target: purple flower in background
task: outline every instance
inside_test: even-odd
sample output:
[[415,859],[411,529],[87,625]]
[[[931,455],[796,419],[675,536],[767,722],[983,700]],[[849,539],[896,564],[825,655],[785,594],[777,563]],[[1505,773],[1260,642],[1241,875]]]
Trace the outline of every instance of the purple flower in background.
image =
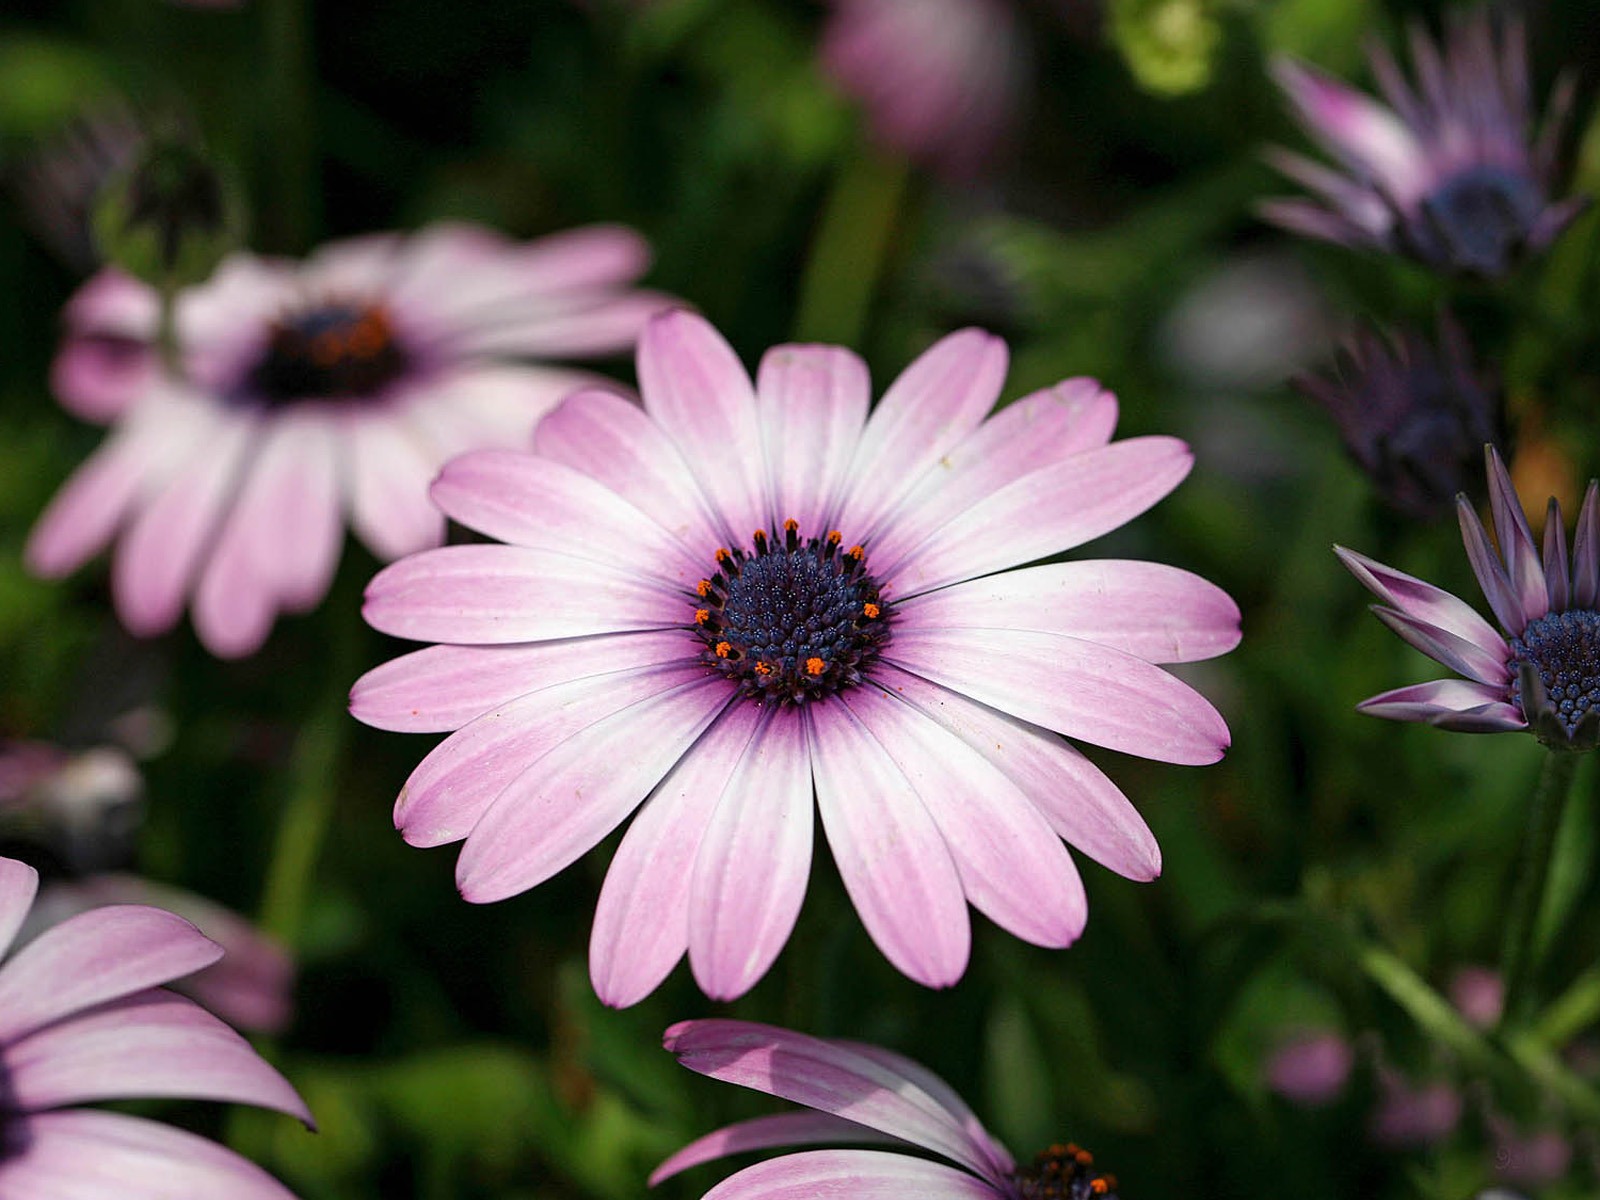
[[[275,1109],[311,1124],[311,1116],[292,1087],[234,1031],[194,1003],[160,986],[214,963],[223,952],[186,921],[153,907],[116,906],[81,914],[46,932],[0,965],[0,1123],[0,1193],[8,1197],[68,1197],[83,1200],[283,1200],[291,1194],[261,1169],[211,1141],[137,1116],[69,1107],[86,1102],[147,1097],[176,1097],[240,1102]],[[8,946],[27,915],[39,882],[32,867],[0,858],[0,946]]]
[[825,72],[864,106],[871,131],[879,142],[955,176],[969,176],[981,169],[1012,126],[1027,70],[1024,48],[1011,0],[833,0],[833,11],[823,33],[820,57]]
[[1498,552],[1466,497],[1457,500],[1463,538],[1475,575],[1504,632],[1495,629],[1467,604],[1447,592],[1341,547],[1335,549],[1342,561],[1387,606],[1374,606],[1375,615],[1409,644],[1462,676],[1398,689],[1362,701],[1358,710],[1390,719],[1420,721],[1468,733],[1530,729],[1548,746],[1588,750],[1600,742],[1600,536],[1600,485],[1591,480],[1577,524],[1570,558],[1559,504],[1551,498],[1540,555],[1513,485],[1496,450],[1486,449],[1489,487]]
[[116,746],[99,746],[79,751],[40,741],[0,742],[0,833],[41,846],[71,871],[100,870],[131,855],[133,838],[143,818],[144,782],[129,753]]
[[1381,1145],[1397,1148],[1412,1148],[1433,1145],[1447,1138],[1461,1121],[1463,1101],[1459,1091],[1445,1082],[1414,1084],[1396,1072],[1383,1067],[1379,1072],[1379,1100],[1368,1120],[1368,1130],[1374,1141]]
[[1347,342],[1335,379],[1303,375],[1293,381],[1296,387],[1324,407],[1334,419],[1349,453],[1372,481],[1380,496],[1395,509],[1418,520],[1435,520],[1451,510],[1456,494],[1475,489],[1484,444],[1499,441],[1501,397],[1476,374],[1464,335],[1454,322],[1445,317],[1440,323],[1438,349],[1416,335],[1404,334],[1388,338],[1374,331],[1360,331]]
[[370,671],[352,691],[353,714],[376,727],[413,732],[457,730],[412,773],[396,806],[396,826],[418,847],[466,840],[456,871],[462,894],[474,903],[503,899],[541,883],[585,853],[647,801],[620,844],[601,894],[591,942],[591,975],[602,1000],[626,1006],[649,994],[687,951],[697,981],[713,997],[739,996],[764,975],[791,932],[810,873],[815,811],[867,932],[898,969],[930,987],[952,984],[965,970],[969,947],[968,901],[1010,932],[1046,947],[1072,943],[1087,919],[1083,885],[1061,838],[1128,878],[1152,879],[1161,861],[1151,832],[1119,789],[1060,734],[1163,762],[1215,762],[1229,742],[1224,721],[1203,697],[1157,665],[1215,657],[1237,644],[1239,610],[1223,592],[1192,574],[1152,562],[1080,561],[1018,569],[1115,529],[1168,495],[1192,465],[1186,445],[1165,436],[1111,442],[1117,403],[1091,380],[1073,380],[1022,399],[990,417],[1007,369],[1004,343],[975,329],[949,335],[905,370],[870,416],[866,365],[840,347],[783,345],[767,353],[754,386],[728,344],[702,318],[680,311],[650,322],[638,351],[643,407],[599,390],[573,395],[539,425],[534,454],[498,451],[463,455],[444,468],[432,495],[453,520],[512,545],[461,545],[425,552],[387,568],[368,586],[367,620],[393,636],[443,642]]
[[1329,1030],[1298,1033],[1284,1040],[1268,1058],[1265,1072],[1267,1085],[1275,1092],[1293,1103],[1309,1107],[1317,1107],[1331,1103],[1342,1093],[1354,1066],[1354,1052],[1350,1041],[1340,1034]]
[[1438,270],[1487,276],[1504,275],[1525,252],[1545,249],[1587,205],[1586,197],[1554,202],[1558,145],[1571,97],[1570,83],[1561,84],[1536,137],[1523,26],[1513,17],[1500,22],[1485,10],[1451,22],[1443,50],[1418,28],[1410,38],[1415,81],[1408,81],[1391,55],[1380,47],[1370,57],[1386,106],[1312,68],[1284,58],[1276,66],[1277,77],[1307,131],[1344,168],[1342,173],[1298,155],[1280,152],[1273,157],[1280,170],[1312,191],[1317,199],[1274,200],[1262,205],[1263,216],[1290,231],[1333,242],[1409,255]]
[[197,633],[218,656],[248,655],[263,643],[279,611],[307,611],[325,595],[342,546],[345,519],[379,558],[390,559],[441,542],[445,522],[427,498],[427,484],[448,456],[480,445],[524,445],[535,424],[564,394],[596,377],[531,361],[615,352],[629,346],[663,298],[627,287],[646,268],[647,248],[631,230],[593,226],[518,246],[480,228],[442,224],[410,238],[382,234],[328,245],[304,263],[233,255],[208,283],[181,293],[176,316],[183,379],[166,372],[155,347],[159,305],[154,290],[117,272],[101,272],[68,306],[66,340],[54,366],[54,385],[63,405],[86,419],[115,422],[110,437],[55,498],[31,534],[26,557],[32,571],[52,578],[70,573],[115,538],[111,583],[118,613],[129,630],[147,636],[172,628],[191,596]]
[[[845,1142],[893,1148],[803,1151],[771,1159],[738,1172],[707,1193],[707,1200],[799,1200],[804,1197],[850,1197],[856,1200],[1116,1200],[1116,1179],[1096,1171],[1092,1154],[1074,1145],[1053,1145],[1021,1169],[949,1085],[918,1063],[874,1045],[809,1037],[772,1026],[734,1020],[712,1019],[678,1023],[666,1032],[665,1044],[683,1066],[700,1074],[802,1104],[811,1110],[754,1118],[701,1137],[663,1162],[650,1177],[652,1185],[691,1167],[732,1154],[781,1147]],[[945,1161],[930,1161],[923,1151]]]

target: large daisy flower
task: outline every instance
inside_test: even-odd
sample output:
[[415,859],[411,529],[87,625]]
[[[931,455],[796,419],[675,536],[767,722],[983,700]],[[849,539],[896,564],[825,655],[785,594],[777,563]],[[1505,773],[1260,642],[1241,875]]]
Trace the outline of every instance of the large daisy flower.
[[[84,1200],[291,1200],[289,1192],[257,1166],[209,1140],[147,1119],[119,1113],[70,1107],[86,1102],[145,1097],[176,1097],[240,1102],[276,1109],[311,1124],[311,1116],[292,1087],[234,1031],[193,1002],[160,986],[213,964],[223,951],[182,919],[160,909],[135,904],[101,908],[70,918],[14,953],[0,970],[0,1194],[8,1197],[68,1197]],[[39,881],[33,869],[13,859],[0,859],[0,952],[9,947],[30,909]]]
[[1276,66],[1277,78],[1305,128],[1345,169],[1342,173],[1295,154],[1277,153],[1275,164],[1317,198],[1270,201],[1262,208],[1263,215],[1286,229],[1318,239],[1405,254],[1443,271],[1498,277],[1511,269],[1525,252],[1547,248],[1587,205],[1586,197],[1555,201],[1559,142],[1572,95],[1570,80],[1561,86],[1536,136],[1523,28],[1516,19],[1498,20],[1485,9],[1451,24],[1443,49],[1418,28],[1410,39],[1416,80],[1410,83],[1386,49],[1374,47],[1371,63],[1386,105],[1310,67],[1283,58]]
[[1339,546],[1335,552],[1364,585],[1384,602],[1373,611],[1388,627],[1414,648],[1462,676],[1403,687],[1372,697],[1357,706],[1361,712],[1396,720],[1418,721],[1464,732],[1530,731],[1552,748],[1591,749],[1600,743],[1600,484],[1591,481],[1577,522],[1570,555],[1560,506],[1550,499],[1541,550],[1535,541],[1514,487],[1496,450],[1486,450],[1489,493],[1498,550],[1466,497],[1457,500],[1466,552],[1479,584],[1502,628],[1498,630],[1469,605],[1446,591]]
[[1052,1145],[1021,1168],[950,1086],[922,1065],[875,1045],[811,1037],[773,1026],[734,1020],[684,1021],[666,1031],[665,1044],[683,1066],[706,1076],[799,1103],[813,1111],[780,1113],[739,1122],[698,1139],[663,1162],[651,1176],[652,1185],[701,1163],[752,1150],[843,1142],[891,1149],[827,1149],[788,1154],[741,1170],[707,1193],[705,1200],[811,1200],[824,1195],[878,1200],[1117,1200],[1117,1179],[1098,1170],[1091,1153],[1075,1144]]
[[481,228],[443,224],[410,238],[382,234],[330,244],[303,263],[235,255],[205,284],[181,293],[175,319],[181,371],[166,371],[156,350],[159,302],[153,289],[112,270],[91,279],[67,306],[67,335],[54,368],[54,386],[64,406],[87,419],[113,422],[111,436],[56,497],[33,531],[26,557],[34,572],[53,577],[70,573],[117,537],[111,577],[117,611],[130,631],[148,636],[172,628],[191,596],[197,634],[219,656],[246,655],[261,646],[278,612],[308,610],[324,596],[339,556],[345,519],[377,556],[388,560],[440,542],[444,521],[427,499],[427,484],[448,456],[476,446],[524,444],[536,422],[563,395],[595,377],[530,361],[608,353],[627,348],[662,298],[626,287],[647,265],[647,249],[635,233],[596,226],[517,246]]
[[1185,571],[1142,561],[1078,561],[1014,570],[1113,530],[1172,491],[1192,465],[1187,446],[1164,436],[1110,442],[1117,404],[1092,381],[1074,380],[1018,401],[988,419],[1007,369],[1004,343],[975,329],[950,335],[909,366],[868,417],[870,386],[863,362],[835,346],[781,346],[766,354],[755,387],[727,343],[701,318],[681,311],[652,320],[639,345],[642,407],[598,390],[572,395],[539,426],[535,453],[477,452],[450,462],[432,492],[450,518],[510,545],[463,545],[428,551],[386,568],[368,587],[366,619],[384,633],[441,643],[373,670],[355,685],[352,712],[379,728],[456,731],[411,774],[395,810],[398,828],[419,847],[464,840],[456,878],[468,901],[493,901],[525,891],[570,864],[646,802],[621,843],[600,896],[591,945],[592,980],[604,1001],[627,1005],[650,993],[686,951],[699,984],[714,997],[737,997],[762,977],[791,932],[809,876],[816,813],[867,932],[898,969],[929,986],[949,985],[962,975],[969,952],[967,901],[1017,935],[1047,947],[1070,944],[1085,925],[1085,892],[1062,837],[1122,875],[1149,880],[1160,870],[1154,837],[1116,785],[1061,735],[1165,762],[1212,763],[1229,742],[1224,722],[1204,697],[1156,665],[1213,657],[1237,644],[1239,611],[1222,591]]

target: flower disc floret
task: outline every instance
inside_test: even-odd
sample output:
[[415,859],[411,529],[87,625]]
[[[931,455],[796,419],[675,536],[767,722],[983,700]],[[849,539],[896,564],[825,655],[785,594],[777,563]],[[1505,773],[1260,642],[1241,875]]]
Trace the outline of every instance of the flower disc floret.
[[1016,1170],[1015,1181],[1021,1200],[1118,1200],[1116,1177],[1095,1171],[1093,1153],[1073,1143],[1053,1145],[1038,1154],[1029,1166]]
[[717,551],[715,572],[696,586],[695,630],[705,644],[704,661],[739,686],[744,697],[795,705],[826,697],[860,683],[887,639],[889,612],[876,581],[865,568],[866,550],[857,544],[845,550],[839,531],[804,539],[792,518],[772,534],[756,531],[749,550]]
[[405,375],[413,357],[400,338],[389,313],[381,303],[351,300],[331,300],[286,313],[274,323],[258,362],[247,374],[244,395],[275,406],[306,399],[371,396]]
[[1570,738],[1576,733],[1580,721],[1592,710],[1600,710],[1600,615],[1586,609],[1557,613],[1550,613],[1529,622],[1520,635],[1510,638],[1513,703],[1524,708],[1520,677],[1523,664],[1530,666],[1536,673],[1546,693],[1546,702]]

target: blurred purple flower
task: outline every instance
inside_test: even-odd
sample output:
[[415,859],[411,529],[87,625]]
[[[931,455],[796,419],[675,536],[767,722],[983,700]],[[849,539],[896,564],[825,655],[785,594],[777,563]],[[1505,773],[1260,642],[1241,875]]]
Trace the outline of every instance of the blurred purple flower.
[[1374,331],[1359,331],[1346,344],[1335,380],[1301,374],[1293,384],[1331,413],[1351,457],[1367,473],[1383,500],[1413,519],[1436,520],[1450,510],[1457,494],[1474,489],[1484,444],[1499,441],[1501,397],[1476,374],[1463,332],[1451,319],[1441,317],[1437,352],[1425,339],[1406,333],[1387,338]]
[[824,69],[844,91],[862,103],[873,135],[885,145],[956,177],[978,173],[1011,130],[1027,72],[1026,51],[1011,0],[832,0],[833,11],[824,31],[819,54]]
[[1459,1123],[1463,1110],[1463,1099],[1455,1088],[1443,1082],[1415,1085],[1391,1069],[1381,1069],[1379,1073],[1379,1101],[1369,1118],[1368,1131],[1376,1143],[1395,1148],[1416,1148],[1436,1144],[1450,1135]]
[[1554,747],[1591,750],[1600,740],[1600,549],[1600,484],[1590,483],[1577,524],[1570,563],[1560,506],[1551,498],[1540,556],[1518,497],[1496,450],[1486,449],[1490,496],[1498,555],[1472,505],[1461,496],[1458,508],[1466,550],[1479,583],[1505,633],[1496,630],[1467,604],[1447,592],[1341,547],[1334,548],[1347,567],[1389,607],[1374,606],[1375,614],[1408,644],[1464,677],[1415,685],[1380,694],[1359,704],[1359,711],[1396,720],[1421,721],[1458,731],[1485,732],[1531,729],[1542,742]]
[[1310,135],[1344,167],[1344,174],[1296,154],[1276,152],[1272,158],[1280,170],[1315,193],[1318,199],[1271,200],[1262,206],[1262,216],[1287,229],[1313,238],[1409,255],[1438,270],[1495,277],[1505,274],[1524,252],[1545,249],[1587,205],[1586,197],[1552,203],[1558,146],[1572,94],[1569,81],[1561,84],[1535,139],[1523,25],[1515,18],[1500,20],[1483,10],[1450,22],[1443,50],[1420,29],[1413,29],[1411,47],[1416,83],[1408,82],[1392,56],[1380,46],[1371,50],[1371,64],[1388,107],[1314,69],[1285,58],[1276,64],[1277,78]]
[[132,836],[142,820],[143,780],[128,753],[116,747],[105,746],[74,752],[46,742],[0,742],[0,830],[43,847],[74,871],[94,870],[125,859],[132,849]]
[[1009,359],[1003,342],[974,328],[949,335],[908,366],[868,416],[872,388],[864,362],[837,346],[781,346],[767,352],[754,385],[733,350],[703,318],[681,311],[652,320],[639,342],[642,408],[602,391],[574,394],[539,425],[535,455],[494,451],[455,458],[433,486],[433,498],[454,521],[513,544],[450,546],[394,563],[369,584],[365,613],[372,626],[398,637],[444,642],[378,667],[355,684],[351,712],[381,729],[455,731],[411,775],[396,806],[396,823],[414,846],[462,841],[457,884],[470,902],[502,900],[543,882],[591,849],[643,802],[605,877],[591,940],[591,977],[606,1003],[630,1005],[654,990],[684,954],[708,995],[735,998],[760,980],[788,939],[810,878],[816,812],[855,907],[880,950],[905,974],[929,986],[950,986],[964,973],[970,945],[969,903],[1021,938],[1055,948],[1075,941],[1088,915],[1082,882],[1062,839],[1129,878],[1152,879],[1161,861],[1152,833],[1120,789],[1060,734],[1162,762],[1214,763],[1229,743],[1225,722],[1205,698],[1159,665],[1211,658],[1238,643],[1238,609],[1222,590],[1187,572],[1150,562],[1076,560],[1016,570],[1120,527],[1173,491],[1192,465],[1187,446],[1167,436],[1111,441],[1118,405],[1093,380],[1072,379],[994,413]]
[[1493,1029],[1501,1019],[1504,1001],[1504,982],[1498,971],[1480,966],[1466,966],[1455,971],[1448,982],[1447,993],[1452,1003],[1467,1021],[1476,1028],[1484,1030]]
[[[231,1200],[289,1200],[289,1192],[257,1166],[211,1141],[137,1116],[69,1107],[86,1102],[147,1097],[178,1097],[247,1103],[286,1112],[311,1126],[311,1116],[296,1091],[233,1030],[192,1002],[160,986],[213,963],[223,952],[184,920],[155,908],[119,905],[84,913],[48,931],[0,965],[0,1079],[4,1083],[3,1129],[0,1133],[0,1193],[8,1197],[72,1196],[75,1200],[184,1200],[226,1196]],[[9,946],[32,905],[39,879],[31,867],[0,858],[0,949]]]
[[[667,1030],[664,1044],[683,1066],[700,1074],[802,1104],[813,1111],[784,1113],[743,1121],[700,1138],[667,1159],[650,1176],[652,1186],[688,1168],[732,1154],[781,1147],[846,1142],[891,1148],[805,1151],[765,1161],[734,1174],[707,1193],[707,1200],[799,1200],[806,1197],[850,1197],[862,1200],[1116,1200],[1116,1179],[1095,1171],[1092,1154],[1074,1145],[1054,1145],[1021,1169],[949,1085],[919,1064],[882,1048],[861,1043],[818,1039],[772,1026],[733,1020],[684,1021]],[[930,1161],[918,1152],[927,1152],[945,1161]]]
[[649,252],[637,234],[619,227],[589,227],[519,246],[476,226],[440,225],[414,236],[379,235],[329,244],[303,264],[236,254],[207,283],[180,293],[176,319],[184,379],[166,372],[155,347],[159,304],[154,290],[112,270],[94,277],[71,301],[53,383],[64,406],[90,420],[115,422],[111,436],[56,497],[34,528],[26,552],[30,569],[49,578],[66,575],[118,537],[112,568],[113,597],[125,626],[148,636],[173,627],[192,593],[195,627],[205,646],[225,658],[250,654],[263,643],[279,611],[307,611],[325,595],[341,549],[345,516],[376,555],[388,560],[441,542],[445,520],[428,500],[427,484],[449,455],[479,446],[525,444],[535,424],[564,394],[598,377],[529,360],[610,353],[627,348],[665,298],[627,286],[645,269]]
[[81,272],[91,271],[102,262],[91,225],[96,205],[107,184],[131,164],[145,140],[145,132],[129,107],[110,103],[99,109],[88,111],[21,158],[10,179],[24,219],[31,228],[67,265]]
[[1332,1031],[1312,1031],[1295,1034],[1283,1041],[1269,1056],[1266,1066],[1266,1082],[1272,1090],[1293,1103],[1308,1107],[1324,1106],[1337,1098],[1348,1082],[1354,1063],[1353,1049],[1348,1039]]
[[1496,1174],[1506,1182],[1524,1187],[1543,1188],[1559,1182],[1567,1176],[1574,1156],[1572,1142],[1558,1131],[1548,1129],[1525,1133],[1504,1117],[1492,1115],[1487,1122],[1493,1142],[1492,1161]]
[[288,952],[239,915],[203,897],[127,874],[100,874],[78,880],[53,882],[44,888],[21,936],[26,938],[81,913],[110,905],[139,904],[161,908],[191,922],[225,952],[221,960],[172,985],[236,1027],[268,1034],[281,1033],[290,1023],[295,966]]

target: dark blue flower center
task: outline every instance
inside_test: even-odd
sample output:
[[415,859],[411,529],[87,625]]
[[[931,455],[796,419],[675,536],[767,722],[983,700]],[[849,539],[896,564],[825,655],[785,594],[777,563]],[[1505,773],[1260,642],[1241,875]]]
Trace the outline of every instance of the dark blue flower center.
[[1036,1156],[1032,1164],[1015,1172],[1014,1178],[1022,1200],[1117,1200],[1115,1176],[1096,1173],[1093,1166],[1094,1160],[1092,1153],[1070,1143],[1065,1145],[1053,1145]]
[[411,360],[397,337],[387,312],[381,305],[330,301],[284,315],[275,323],[265,349],[248,376],[244,391],[252,398],[278,405],[304,399],[369,396],[377,393],[405,372]]
[[705,644],[704,660],[738,685],[745,696],[764,701],[799,704],[822,698],[859,683],[887,641],[890,611],[876,580],[865,570],[865,551],[858,545],[845,551],[838,531],[803,540],[794,521],[786,521],[781,532],[756,531],[750,549],[718,550],[716,573],[698,583],[693,627]]
[[1519,254],[1544,206],[1544,197],[1536,181],[1521,173],[1491,165],[1474,165],[1450,176],[1422,200],[1423,214],[1441,244],[1440,248],[1452,267],[1488,276],[1504,275]]
[[1533,666],[1547,693],[1549,709],[1571,736],[1586,713],[1600,707],[1600,615],[1586,609],[1544,615],[1530,622],[1519,636],[1511,637],[1512,698],[1532,724],[1539,714],[1527,712],[1517,677],[1523,662]]

